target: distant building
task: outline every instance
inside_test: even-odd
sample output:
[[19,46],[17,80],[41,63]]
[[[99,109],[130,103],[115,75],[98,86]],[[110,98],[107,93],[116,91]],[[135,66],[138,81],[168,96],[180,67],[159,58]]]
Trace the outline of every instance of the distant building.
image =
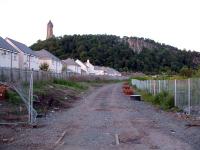
[[19,52],[15,49],[1,37],[0,38],[0,67],[16,68],[19,68]]
[[74,61],[74,59],[69,58],[65,60],[62,60],[64,70],[66,70],[66,72],[70,72],[74,73],[81,74],[81,66],[77,63]]
[[86,60],[88,61],[84,63],[77,59],[76,62],[80,65],[82,70],[84,70],[85,74],[90,75],[100,75],[115,76],[121,76],[121,73],[114,69],[109,67],[99,66],[95,66],[91,64],[89,60]]
[[39,65],[43,65],[41,64],[46,63],[49,65],[49,71],[57,73],[61,73],[62,71],[62,64],[61,60],[46,50],[44,49],[43,49],[39,51],[35,51],[35,53],[39,58]]
[[85,61],[85,65],[86,65],[88,69],[88,73],[92,75],[95,75],[95,70],[94,65],[91,64],[89,60],[89,58],[86,63]]
[[81,68],[81,72],[83,72],[80,74],[84,74],[88,75],[89,74],[88,69],[88,68],[83,62],[78,59],[75,61]]
[[13,47],[19,52],[19,68],[22,69],[28,69],[39,70],[39,60],[38,56],[34,53],[34,51],[24,44],[9,38],[4,39]]
[[95,75],[105,75],[105,72],[104,67],[98,66],[94,66],[94,69]]
[[52,20],[50,20],[47,25],[47,35],[46,39],[48,39],[54,37],[53,32],[53,23],[50,21]]
[[113,76],[122,76],[121,73],[114,69],[109,67],[103,67],[104,73],[104,75]]

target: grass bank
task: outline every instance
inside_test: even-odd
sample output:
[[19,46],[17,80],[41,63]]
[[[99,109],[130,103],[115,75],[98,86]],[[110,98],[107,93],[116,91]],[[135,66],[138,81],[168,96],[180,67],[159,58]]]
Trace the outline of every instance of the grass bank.
[[176,106],[175,108],[174,101],[174,96],[167,92],[162,92],[155,95],[146,92],[141,90],[137,90],[140,95],[142,96],[142,100],[147,101],[145,102],[150,102],[150,103],[159,107],[164,110],[168,111],[171,110],[176,111],[180,111]]

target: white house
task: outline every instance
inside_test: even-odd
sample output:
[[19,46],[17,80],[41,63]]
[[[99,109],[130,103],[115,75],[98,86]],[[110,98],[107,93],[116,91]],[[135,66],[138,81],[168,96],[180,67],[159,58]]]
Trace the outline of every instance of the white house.
[[77,63],[74,61],[74,59],[69,58],[65,60],[62,60],[63,66],[67,71],[68,72],[77,73],[78,74],[82,74],[81,70],[81,66]]
[[24,69],[28,69],[39,70],[39,59],[36,55],[33,50],[32,51],[29,47],[24,44],[9,38],[4,39],[13,47],[19,52],[19,68]]
[[89,60],[89,58],[86,63],[85,61],[85,64],[88,68],[88,73],[92,75],[96,75],[95,69],[94,65],[91,64]]
[[49,71],[57,73],[61,73],[62,72],[62,68],[63,66],[61,60],[46,50],[44,49],[43,49],[39,51],[35,51],[35,53],[39,58],[39,66],[45,63],[47,63],[49,66]]
[[121,76],[121,73],[114,69],[109,67],[99,66],[95,66],[91,64],[89,60],[86,60],[88,61],[84,63],[79,60],[76,60],[76,62],[80,65],[82,70],[84,70],[87,74],[94,75],[100,75],[115,76]]
[[112,76],[121,76],[121,73],[114,69],[109,67],[104,67],[104,71],[105,75]]
[[98,66],[94,66],[94,69],[95,75],[105,75],[105,72],[104,67]]
[[81,68],[81,72],[83,72],[80,74],[84,74],[88,75],[89,73],[88,68],[83,62],[78,59],[75,61]]
[[19,68],[19,52],[16,50],[1,37],[0,38],[0,67],[16,68]]

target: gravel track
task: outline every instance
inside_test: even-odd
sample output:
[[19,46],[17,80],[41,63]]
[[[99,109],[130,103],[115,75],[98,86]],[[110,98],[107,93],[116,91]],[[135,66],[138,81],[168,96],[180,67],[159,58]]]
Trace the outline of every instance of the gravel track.
[[[199,150],[200,148],[200,128],[197,127],[185,128],[186,121],[177,118],[174,114],[161,111],[157,109],[149,104],[143,102],[131,101],[128,97],[123,95],[121,91],[121,83],[109,84],[94,90],[80,101],[72,108],[66,111],[58,112],[49,115],[46,119],[41,119],[40,124],[45,126],[43,127],[35,129],[24,129],[19,131],[15,131],[15,139],[12,143],[1,145],[0,149],[10,150],[18,149],[22,150],[33,149],[42,149],[71,150],[119,150],[146,150],[151,149],[174,150],[192,150],[190,149]],[[115,135],[118,135],[120,144],[116,146]]]

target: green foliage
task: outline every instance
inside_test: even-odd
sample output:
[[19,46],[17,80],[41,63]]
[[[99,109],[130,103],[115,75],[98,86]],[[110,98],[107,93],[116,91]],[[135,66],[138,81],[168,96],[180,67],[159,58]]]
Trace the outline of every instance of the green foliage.
[[7,98],[9,103],[11,103],[15,105],[18,105],[22,103],[22,101],[20,97],[16,92],[8,90],[6,94],[6,98]]
[[49,64],[45,63],[43,63],[39,66],[40,70],[47,71],[49,70]]
[[146,80],[151,80],[153,78],[150,76],[135,76],[137,77],[132,77],[132,79],[135,79],[143,81]]
[[[139,71],[143,72],[147,74],[154,74],[166,72],[169,74],[173,74],[177,72],[184,66],[191,68],[196,68],[198,63],[199,57],[199,53],[195,52],[187,51],[182,51],[170,46],[154,42],[153,40],[145,39],[141,39],[148,43],[152,44],[157,48],[151,49],[143,49],[141,53],[137,53],[130,49],[128,44],[126,40],[117,36],[111,35],[66,35],[62,37],[53,38],[43,41],[39,41],[30,47],[35,50],[47,49],[53,54],[57,56],[61,59],[65,59],[70,57],[84,61],[88,59],[95,65],[100,65],[112,67],[120,71]],[[140,38],[136,39],[140,40]]]
[[191,77],[193,74],[193,70],[192,69],[185,66],[182,68],[181,67],[180,74],[182,76],[187,77]]
[[59,79],[55,79],[54,78],[53,83],[65,86],[71,88],[73,88],[79,90],[84,90],[88,88],[80,83],[73,81]]
[[144,91],[140,91],[140,95],[141,94],[144,101],[151,102],[152,104],[160,106],[160,108],[164,110],[168,110],[174,108],[174,97],[170,94],[167,92],[162,92],[155,95],[155,96],[151,94]]

